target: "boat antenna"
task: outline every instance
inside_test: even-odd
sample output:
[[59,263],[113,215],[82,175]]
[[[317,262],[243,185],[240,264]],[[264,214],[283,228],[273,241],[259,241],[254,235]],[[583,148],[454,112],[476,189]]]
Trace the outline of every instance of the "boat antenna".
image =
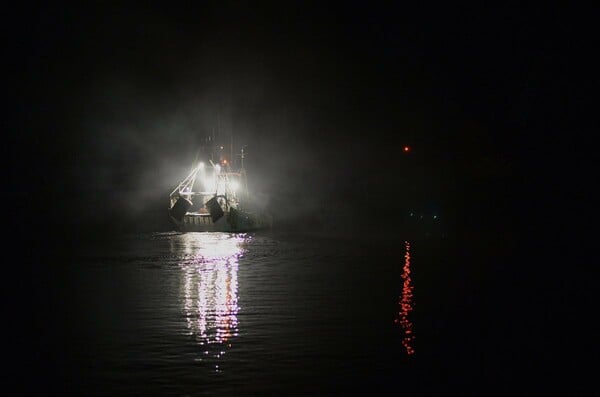
[[248,145],[243,145],[241,148],[240,154],[236,155],[241,157],[241,167],[240,167],[243,171],[244,167],[244,157],[245,159],[244,148]]
[[236,155],[240,157],[241,161],[240,174],[242,185],[244,198],[248,201],[249,195],[247,181],[247,177],[246,172],[244,168],[244,160],[245,156],[244,149],[247,145],[242,145],[240,150],[240,154]]

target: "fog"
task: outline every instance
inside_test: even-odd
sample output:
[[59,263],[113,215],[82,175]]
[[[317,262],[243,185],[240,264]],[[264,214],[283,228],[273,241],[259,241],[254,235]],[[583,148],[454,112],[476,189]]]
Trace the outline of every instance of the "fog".
[[[204,154],[200,150],[207,137],[215,135],[227,148],[245,146],[249,185],[257,203],[271,211],[279,227],[353,231],[371,227],[393,229],[410,211],[437,212],[444,219],[459,220],[468,210],[489,211],[488,194],[514,175],[517,162],[534,139],[528,137],[509,151],[506,146],[521,134],[520,115],[528,106],[522,95],[539,93],[542,80],[519,74],[518,61],[527,51],[531,40],[513,48],[498,25],[487,27],[485,17],[467,26],[480,32],[477,40],[444,19],[415,8],[412,12],[376,7],[364,9],[357,6],[313,8],[292,4],[269,8],[240,3],[217,3],[180,9],[166,7],[116,8],[99,5],[38,9],[26,24],[16,29],[14,49],[23,83],[16,88],[14,121],[33,160],[13,182],[35,178],[33,199],[27,192],[18,197],[27,206],[42,204],[52,209],[49,221],[65,229],[114,230],[169,230],[166,213],[169,193]],[[35,162],[43,167],[44,178],[40,178]],[[494,46],[478,45],[493,40]],[[502,61],[502,70],[492,67]]]

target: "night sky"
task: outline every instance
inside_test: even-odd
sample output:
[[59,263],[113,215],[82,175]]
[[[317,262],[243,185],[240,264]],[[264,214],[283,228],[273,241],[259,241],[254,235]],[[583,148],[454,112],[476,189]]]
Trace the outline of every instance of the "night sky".
[[[342,218],[358,210],[374,214],[389,208],[381,197],[391,192],[398,196],[392,218],[399,220],[409,209],[439,211],[448,228],[468,236],[495,232],[504,244],[524,252],[550,244],[540,236],[567,237],[587,231],[583,204],[590,201],[584,190],[595,159],[587,153],[598,125],[594,104],[599,80],[591,59],[597,50],[594,13],[570,7],[502,2],[500,6],[463,4],[429,4],[329,2],[283,2],[279,3],[225,2],[115,6],[99,2],[88,4],[50,4],[4,10],[5,111],[4,192],[13,230],[31,243],[38,240],[41,246],[56,248],[64,238],[85,234],[99,238],[118,231],[165,229],[167,195],[189,171],[203,138],[216,129],[248,147],[247,167],[252,182],[283,226],[301,217],[317,215],[335,203]],[[534,261],[531,270],[521,268],[526,279],[534,279],[542,265]],[[389,227],[372,215],[359,226]],[[575,246],[572,258],[583,259],[583,250]],[[47,239],[28,236],[33,227],[39,237],[49,231]],[[556,259],[560,254],[543,253],[540,257]],[[556,279],[548,273],[540,273],[545,281]],[[569,306],[556,297],[563,311]],[[35,223],[42,211],[46,221]],[[575,218],[576,228],[566,227]]]
[[[22,150],[8,150],[7,157],[17,172],[10,172],[8,182],[22,206],[54,208],[52,224],[112,228],[147,211],[159,211],[170,189],[185,175],[195,158],[200,142],[215,129],[247,146],[249,170],[255,190],[264,192],[273,212],[283,220],[303,216],[336,199],[347,212],[359,207],[382,208],[372,197],[391,192],[400,193],[401,208],[430,205],[460,219],[468,208],[487,212],[512,204],[513,198],[504,183],[527,185],[549,183],[529,170],[564,172],[564,165],[544,163],[574,152],[578,139],[592,128],[572,124],[589,110],[584,103],[594,89],[586,74],[586,58],[591,50],[591,28],[582,11],[506,3],[500,7],[461,5],[446,7],[340,3],[312,4],[286,2],[281,5],[219,2],[192,6],[153,5],[112,7],[104,4],[35,7],[7,12],[9,88],[8,140]],[[496,201],[493,208],[485,204],[493,193]],[[412,147],[410,155],[401,154],[404,144]]]

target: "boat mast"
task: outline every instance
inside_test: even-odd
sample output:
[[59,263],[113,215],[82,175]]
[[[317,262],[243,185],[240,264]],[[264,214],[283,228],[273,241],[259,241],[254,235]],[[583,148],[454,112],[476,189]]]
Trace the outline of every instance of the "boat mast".
[[245,145],[241,147],[241,149],[240,154],[237,156],[240,156],[241,167],[240,168],[240,177],[242,185],[244,200],[245,198],[246,202],[249,196],[247,182],[247,178],[246,171],[244,167],[244,160],[245,156],[244,149]]
[[198,172],[202,166],[201,162],[200,164],[193,168],[189,175],[172,191],[170,195],[171,207],[173,206],[179,196],[183,196],[189,200],[193,194],[192,189],[196,176]]

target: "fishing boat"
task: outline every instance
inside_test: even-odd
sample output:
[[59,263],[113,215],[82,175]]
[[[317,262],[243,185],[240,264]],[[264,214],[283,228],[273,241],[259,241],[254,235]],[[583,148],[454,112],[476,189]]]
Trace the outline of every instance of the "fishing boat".
[[170,194],[169,217],[176,229],[182,232],[248,232],[272,227],[272,218],[267,212],[251,208],[254,203],[248,190],[247,176],[244,167],[244,149],[241,148],[241,167],[235,171],[227,159],[221,158],[213,162],[213,159],[208,160],[208,164],[201,162],[192,167],[192,171],[178,185]]

